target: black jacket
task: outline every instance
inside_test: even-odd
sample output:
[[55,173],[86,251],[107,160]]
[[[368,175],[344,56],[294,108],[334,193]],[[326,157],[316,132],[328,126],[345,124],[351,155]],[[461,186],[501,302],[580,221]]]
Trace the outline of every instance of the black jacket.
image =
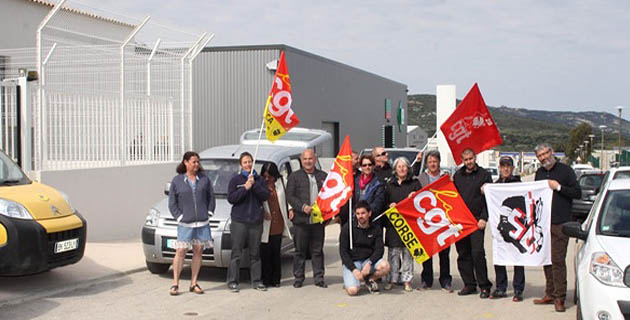
[[393,176],[393,170],[391,166],[390,166],[388,162],[387,161],[383,167],[375,166],[374,169],[374,174],[378,177],[381,182],[386,182],[386,180]]
[[550,170],[546,170],[544,167],[540,167],[536,172],[535,177],[535,181],[548,179],[551,180],[556,180],[561,186],[561,192],[554,190],[552,199],[551,224],[561,224],[572,220],[572,199],[579,199],[581,196],[581,189],[576,180],[576,176],[573,170],[568,166],[556,160],[556,164]]
[[362,261],[369,258],[373,266],[383,257],[384,251],[382,228],[379,226],[371,224],[367,229],[358,228],[356,219],[353,220],[353,249],[350,251],[350,244],[348,224],[342,225],[339,240],[339,249],[340,255],[343,265],[351,271],[355,269],[354,261]]
[[[308,175],[303,169],[301,169],[290,174],[288,179],[286,191],[287,199],[294,211],[294,217],[292,221],[295,224],[311,224],[310,216],[303,211],[303,206],[306,205],[311,206],[315,203],[311,203],[310,194],[310,183]],[[316,169],[313,173],[315,176],[318,191],[320,190],[327,176],[326,172]]]
[[467,173],[465,165],[458,169],[454,175],[454,183],[459,193],[470,211],[477,220],[488,220],[488,214],[486,204],[485,197],[481,192],[481,186],[486,183],[492,183],[491,176],[489,172],[483,168],[477,165],[473,172]]
[[500,177],[493,183],[505,183],[522,182],[521,177],[517,175],[510,175],[509,177],[505,179]]
[[231,215],[231,219],[242,223],[255,224],[262,223],[264,215],[263,206],[263,202],[269,198],[270,193],[263,178],[259,175],[255,175],[254,185],[247,191],[243,185],[247,182],[247,177],[240,173],[236,173],[231,179],[228,186],[228,190],[227,201],[232,204]]
[[[407,198],[409,194],[420,189],[420,183],[417,179],[411,178],[411,174],[408,179],[404,180],[400,185],[397,179],[393,178],[386,184],[385,191],[385,208],[389,208],[389,203],[397,203]],[[405,246],[397,232],[387,217],[380,218],[384,221],[382,223],[385,227],[385,245],[389,247],[405,247]]]

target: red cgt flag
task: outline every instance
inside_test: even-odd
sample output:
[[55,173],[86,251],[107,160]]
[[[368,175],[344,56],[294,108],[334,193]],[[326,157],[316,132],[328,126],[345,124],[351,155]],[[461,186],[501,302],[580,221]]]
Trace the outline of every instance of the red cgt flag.
[[285,134],[292,128],[298,125],[300,121],[291,108],[292,100],[292,94],[287,65],[286,64],[284,51],[281,53],[273,83],[265,106],[264,117],[266,125],[266,136],[269,141],[275,141]]
[[414,193],[412,197],[405,199],[389,209],[385,213],[389,221],[393,225],[404,244],[419,264],[478,229],[477,222],[459,194],[449,176],[445,175],[433,183]]
[[470,147],[476,154],[497,145],[502,144],[502,139],[494,121],[489,112],[476,82],[474,85],[448,119],[440,127],[449,145],[457,165],[461,164],[461,152]]
[[313,208],[313,222],[320,223],[329,219],[339,213],[340,209],[349,199],[352,195],[354,186],[353,180],[352,151],[349,136],[346,136],[343,144],[326,179],[323,184]]

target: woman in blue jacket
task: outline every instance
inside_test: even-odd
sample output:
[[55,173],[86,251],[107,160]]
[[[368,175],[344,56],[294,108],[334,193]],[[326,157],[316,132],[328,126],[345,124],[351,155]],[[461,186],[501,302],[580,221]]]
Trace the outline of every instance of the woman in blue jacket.
[[243,152],[240,156],[239,160],[241,167],[241,171],[233,176],[228,185],[228,202],[232,204],[230,229],[232,242],[231,259],[228,269],[227,278],[228,289],[234,292],[239,292],[240,261],[243,249],[247,244],[250,260],[250,278],[254,289],[266,292],[266,287],[261,281],[260,245],[263,228],[263,219],[264,215],[263,204],[271,195],[264,179],[253,170],[253,158],[249,152]]
[[366,200],[369,204],[372,211],[371,219],[373,219],[382,213],[385,208],[385,185],[374,173],[375,159],[370,155],[363,154],[359,160],[359,164],[361,167],[361,174],[356,176],[354,180],[353,208],[360,200]]
[[173,263],[174,284],[170,288],[169,293],[174,296],[179,294],[178,288],[180,275],[182,269],[184,258],[188,250],[193,249],[193,254],[191,268],[191,285],[188,291],[203,295],[203,289],[198,285],[197,280],[202,261],[202,253],[205,248],[212,247],[213,243],[209,225],[209,217],[215,210],[215,198],[211,181],[204,173],[199,161],[199,154],[189,151],[184,154],[182,162],[178,165],[176,171],[179,174],[172,179],[169,194],[169,209],[172,215],[178,222],[176,248],[176,253]]

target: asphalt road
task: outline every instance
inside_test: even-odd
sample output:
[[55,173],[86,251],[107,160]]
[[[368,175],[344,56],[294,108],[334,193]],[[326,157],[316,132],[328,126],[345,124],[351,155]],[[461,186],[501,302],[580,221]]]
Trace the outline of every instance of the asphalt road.
[[[186,292],[176,297],[168,296],[168,289],[172,282],[171,274],[154,275],[146,271],[122,273],[80,286],[72,286],[61,280],[49,295],[39,293],[42,297],[0,307],[0,319],[237,319],[276,319],[289,317],[303,319],[403,319],[407,318],[440,319],[574,319],[576,307],[572,304],[573,288],[572,261],[574,242],[570,244],[568,262],[569,293],[566,313],[556,313],[551,305],[541,306],[533,305],[532,300],[542,295],[544,290],[544,279],[542,268],[526,268],[526,287],[523,302],[513,303],[510,298],[497,300],[481,299],[477,295],[460,297],[453,293],[448,293],[437,288],[437,278],[433,289],[406,293],[399,286],[390,291],[384,291],[379,295],[371,295],[363,289],[358,297],[348,297],[342,289],[341,265],[337,249],[338,226],[328,226],[325,246],[327,290],[313,286],[311,277],[307,279],[303,288],[298,289],[292,288],[291,257],[283,257],[283,274],[282,287],[260,292],[250,289],[246,269],[242,272],[241,292],[236,294],[227,291],[225,283],[226,270],[203,267],[200,277],[200,285],[207,291],[203,296]],[[26,286],[35,287],[42,278],[55,276],[69,271],[62,268],[57,271],[11,280],[13,284],[22,280]],[[454,289],[461,289],[463,285],[456,269],[456,255],[454,247],[451,251],[451,272],[454,278]],[[486,231],[486,245],[490,276],[494,280],[494,271],[491,265],[490,233]],[[189,269],[185,267],[180,287],[186,289],[189,284]],[[418,286],[421,268],[416,264],[414,286]],[[94,268],[93,264],[85,264],[86,268]],[[312,275],[308,266],[307,277]],[[436,273],[439,268],[434,260]],[[511,278],[511,268],[507,268]]]

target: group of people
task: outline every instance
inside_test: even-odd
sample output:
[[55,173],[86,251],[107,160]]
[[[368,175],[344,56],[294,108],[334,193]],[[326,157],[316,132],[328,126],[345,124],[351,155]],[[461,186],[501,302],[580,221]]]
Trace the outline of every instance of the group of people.
[[[305,278],[305,262],[310,255],[315,286],[326,288],[323,247],[326,223],[313,222],[312,207],[328,174],[316,168],[316,154],[308,148],[300,155],[301,168],[288,176],[286,188],[276,166],[271,163],[264,163],[260,175],[253,169],[253,156],[245,151],[239,157],[241,171],[233,176],[228,185],[228,202],[232,205],[230,226],[232,245],[231,259],[227,275],[228,290],[239,292],[239,273],[243,249],[248,247],[251,284],[255,290],[265,291],[269,286],[280,287],[281,271],[280,249],[282,238],[292,236],[295,249],[293,257],[293,288],[303,287]],[[362,282],[370,293],[379,293],[379,280],[384,281],[383,290],[390,290],[395,285],[401,285],[404,291],[413,291],[414,260],[388,219],[375,219],[378,215],[446,174],[440,168],[441,157],[437,149],[419,153],[413,167],[404,156],[393,160],[393,167],[389,165],[388,153],[381,147],[375,147],[370,154],[352,154],[354,185],[353,201],[347,203],[333,221],[342,225],[339,240],[339,252],[342,264],[344,288],[349,295],[358,295]],[[488,276],[484,244],[484,232],[488,219],[484,190],[484,184],[520,182],[520,177],[513,174],[514,164],[510,157],[501,157],[499,163],[500,178],[493,182],[488,171],[478,165],[474,151],[466,148],[460,156],[463,164],[452,177],[457,190],[478,223],[476,231],[455,243],[458,269],[464,285],[457,295],[469,295],[479,293],[480,298],[497,299],[507,297],[507,271],[505,266],[495,265],[496,283],[495,290],[491,291],[493,285]],[[203,248],[213,245],[206,212],[214,212],[215,202],[211,184],[199,164],[199,156],[193,152],[187,152],[177,169],[178,175],[173,178],[169,195],[169,210],[179,222],[176,255],[173,262],[174,283],[169,294],[178,295],[179,277],[184,256],[189,249],[193,249],[191,285],[189,291],[200,294],[204,292],[197,282]],[[543,143],[535,147],[535,153],[542,166],[536,173],[535,180],[548,180],[549,187],[553,190],[551,229],[552,265],[545,266],[546,288],[544,298],[534,300],[534,304],[554,304],[556,311],[563,312],[567,289],[566,268],[567,236],[562,233],[561,224],[571,219],[571,200],[579,197],[581,192],[572,169],[556,159],[549,144]],[[453,292],[450,264],[450,247],[439,253],[439,284],[446,292]],[[522,302],[525,286],[524,266],[514,266],[513,293],[512,301]],[[433,286],[433,260],[429,259],[423,263],[419,291]],[[422,170],[421,163],[426,163],[426,170]],[[385,247],[389,248],[385,260]],[[293,224],[289,231],[289,220]]]

